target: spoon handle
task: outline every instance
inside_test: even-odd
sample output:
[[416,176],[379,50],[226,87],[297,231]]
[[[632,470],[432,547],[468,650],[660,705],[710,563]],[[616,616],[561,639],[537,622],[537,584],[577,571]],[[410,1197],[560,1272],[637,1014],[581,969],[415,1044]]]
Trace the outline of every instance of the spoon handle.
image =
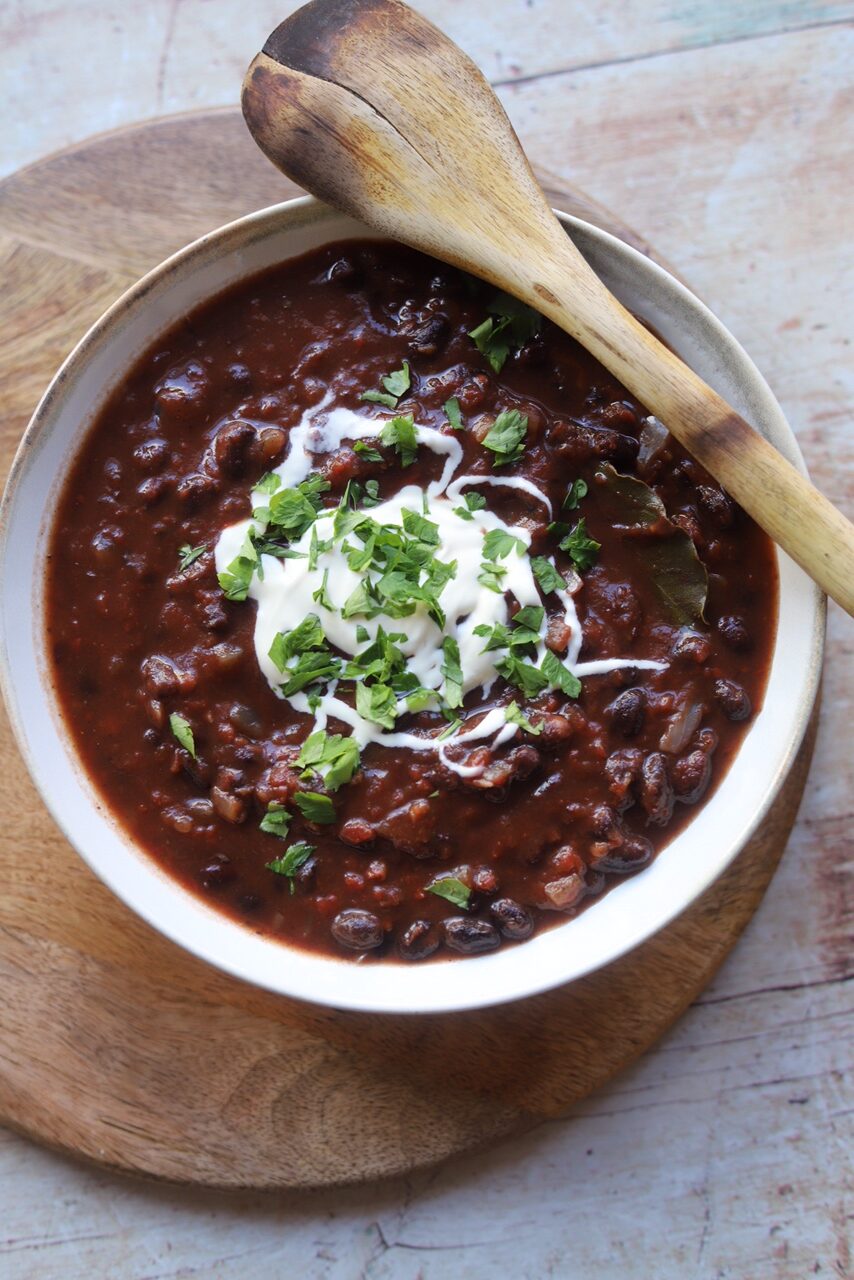
[[620,304],[591,271],[580,270],[577,251],[569,245],[566,259],[561,258],[557,244],[535,279],[520,280],[518,258],[506,268],[516,276],[516,293],[579,341],[650,410],[791,558],[795,560],[849,615],[854,615],[854,527],[826,497],[723,399]]

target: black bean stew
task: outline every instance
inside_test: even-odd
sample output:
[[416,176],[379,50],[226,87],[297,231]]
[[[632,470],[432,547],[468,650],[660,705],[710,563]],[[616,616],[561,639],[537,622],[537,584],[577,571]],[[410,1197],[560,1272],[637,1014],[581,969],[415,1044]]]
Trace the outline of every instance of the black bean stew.
[[[575,914],[618,880],[644,867],[718,785],[761,702],[775,629],[777,588],[772,546],[760,530],[614,379],[567,336],[469,277],[393,244],[351,242],[331,245],[245,282],[196,311],[147,351],[101,413],[71,468],[55,518],[50,549],[48,622],[55,683],[77,749],[108,804],[131,834],[169,873],[224,912],[288,943],[340,955],[411,959],[486,952]],[[366,657],[348,684],[346,660],[320,633],[299,648],[296,616],[283,631],[282,681],[307,670],[308,711],[277,695],[258,665],[253,637],[257,609],[238,573],[218,577],[213,551],[224,528],[250,517],[250,489],[288,456],[290,430],[321,402],[374,419],[382,434],[313,455],[310,478],[291,491],[302,515],[265,529],[267,553],[287,568],[314,520],[335,507],[367,522],[347,535],[351,554],[372,554],[370,512],[405,486],[436,483],[445,458],[412,440],[412,426],[433,428],[462,446],[460,475],[525,478],[532,489],[470,482],[459,499],[464,519],[490,513],[529,535],[541,603],[525,613],[501,582],[519,547],[492,547],[482,564],[467,565],[508,608],[508,624],[489,634],[499,674],[490,688],[454,697],[454,648],[445,649],[444,685],[397,716],[389,710],[414,684],[392,639],[373,667]],[[342,699],[417,737],[447,732],[443,753],[374,743],[355,749],[348,724],[331,718],[319,732],[311,709],[337,676]],[[403,636],[417,609],[441,608],[441,590],[422,596],[406,564],[395,626]],[[495,707],[517,731],[505,742],[452,740]],[[429,495],[405,553],[434,566]],[[567,596],[584,636],[578,678],[569,671],[573,629],[559,600]],[[661,663],[584,675],[584,663],[613,658]],[[379,591],[360,560],[375,612]]]

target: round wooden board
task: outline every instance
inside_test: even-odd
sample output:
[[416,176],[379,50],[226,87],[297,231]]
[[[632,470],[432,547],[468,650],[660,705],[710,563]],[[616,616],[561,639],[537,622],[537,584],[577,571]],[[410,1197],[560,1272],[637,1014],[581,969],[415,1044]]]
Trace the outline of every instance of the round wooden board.
[[[155,933],[126,909],[91,873],[54,828],[24,770],[5,719],[0,727],[0,790],[4,820],[0,843],[0,1118],[51,1146],[146,1176],[211,1186],[273,1188],[333,1185],[406,1172],[555,1116],[601,1085],[655,1042],[706,985],[752,916],[781,856],[801,795],[813,746],[813,726],[770,816],[735,864],[687,913],[634,953],[572,986],[499,1009],[441,1017],[387,1017],[337,1012],[275,997],[213,971]],[[100,137],[37,164],[0,183],[0,251],[4,284],[0,322],[0,467],[5,475],[27,419],[52,372],[83,331],[129,282],[181,245],[224,221],[292,195],[294,190],[256,151],[235,109],[160,120]],[[651,251],[628,227],[589,199],[544,174],[551,201]]]

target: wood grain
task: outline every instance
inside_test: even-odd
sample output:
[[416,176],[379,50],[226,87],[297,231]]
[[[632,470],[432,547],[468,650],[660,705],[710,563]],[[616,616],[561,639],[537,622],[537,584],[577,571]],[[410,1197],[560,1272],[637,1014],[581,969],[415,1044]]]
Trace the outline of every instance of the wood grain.
[[[9,1123],[55,1147],[152,1177],[222,1186],[293,1187],[328,1185],[412,1170],[559,1114],[639,1056],[675,1020],[708,981],[750,918],[775,868],[797,808],[813,744],[811,733],[768,822],[728,872],[687,914],[632,955],[572,986],[504,1009],[442,1018],[383,1018],[337,1013],[277,998],[238,983],[188,957],[133,916],[97,881],[56,832],[33,791],[5,727],[0,738],[0,791],[6,823],[0,841],[0,975],[0,1112]],[[258,159],[234,111],[157,123],[105,138],[16,175],[0,186],[0,248],[5,278],[0,369],[4,389],[0,444],[4,469],[37,393],[61,355],[126,281],[192,235],[285,193],[285,185]],[[567,190],[558,204],[622,231],[618,223]],[[241,173],[239,192],[221,176]]]

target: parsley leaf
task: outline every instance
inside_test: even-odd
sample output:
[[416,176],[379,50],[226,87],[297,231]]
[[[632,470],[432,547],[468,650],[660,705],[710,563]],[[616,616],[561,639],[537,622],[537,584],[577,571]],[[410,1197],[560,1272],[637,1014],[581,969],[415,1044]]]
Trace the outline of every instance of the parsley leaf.
[[381,442],[387,446],[393,446],[399,455],[402,467],[407,467],[413,463],[417,455],[417,443],[416,432],[412,415],[402,415],[391,419],[383,427],[380,434]]
[[474,634],[487,639],[487,643],[481,652],[485,653],[502,648],[508,648],[511,643],[511,632],[507,626],[499,622],[491,626],[485,623],[474,627]]
[[542,724],[535,725],[528,719],[524,716],[515,700],[506,706],[505,711],[505,719],[508,723],[512,723],[533,735],[539,735],[542,731]]
[[458,642],[451,637],[447,636],[443,639],[442,645],[444,656],[444,661],[441,667],[441,672],[444,678],[445,701],[449,708],[454,709],[462,705],[463,699],[462,691],[463,675],[460,663],[460,655]]
[[381,380],[385,392],[371,391],[364,392],[360,397],[361,400],[381,404],[393,409],[396,405],[397,401],[409,389],[411,384],[410,367],[408,361],[404,360],[402,368],[384,376]]
[[342,785],[349,781],[358,768],[360,757],[358,745],[353,738],[335,734],[329,734],[323,730],[317,730],[308,737],[302,745],[296,764],[298,768],[315,770],[323,777],[327,790],[335,792]]
[[496,669],[507,681],[520,689],[527,700],[533,698],[549,686],[549,679],[536,667],[519,659],[512,652],[494,664]]
[[179,744],[183,748],[195,759],[196,751],[193,731],[188,721],[178,713],[171,713],[169,719],[171,732]]
[[486,500],[480,493],[473,491],[464,495],[464,499],[467,507],[472,512],[486,508]]
[[558,688],[569,697],[577,698],[581,690],[581,681],[571,672],[567,668],[553,652],[547,650],[541,665],[542,672],[552,687]]
[[277,801],[270,801],[267,807],[267,811],[260,824],[260,830],[284,840],[287,837],[291,816],[283,804]]
[[253,541],[251,527],[245,538],[237,557],[222,571],[218,572],[218,582],[227,599],[238,602],[244,601],[247,597],[251,580],[258,566],[258,553]]
[[403,528],[409,535],[430,546],[438,546],[440,541],[438,525],[419,514],[403,508],[401,512]]
[[506,576],[507,568],[495,562],[483,561],[481,565],[481,571],[477,579],[480,584],[498,594],[502,594],[504,589],[500,581]]
[[562,538],[559,544],[560,549],[568,553],[577,569],[582,570],[589,569],[595,561],[601,544],[587,535],[585,521],[583,516],[568,535]]
[[588,485],[583,479],[576,479],[571,485],[562,503],[562,509],[567,510],[574,510],[578,507],[579,501],[587,495],[588,491]]
[[328,593],[328,587],[329,569],[325,567],[323,575],[321,586],[312,593],[312,599],[323,608],[331,612],[335,611],[335,607]]
[[528,424],[527,416],[514,409],[501,412],[481,442],[484,446],[495,454],[492,466],[496,467],[517,461],[524,451],[524,441],[527,434]]
[[471,889],[456,877],[446,876],[437,879],[426,886],[427,891],[443,898],[459,908],[467,909],[470,905]]
[[356,698],[356,709],[363,717],[389,730],[394,728],[397,709],[397,699],[391,686],[381,683],[371,684],[357,683],[355,688]]
[[297,870],[306,863],[317,847],[301,841],[290,846],[282,856],[274,859],[266,864],[266,868],[277,874],[287,877],[290,881],[290,892],[294,894],[294,885],[293,878]]
[[540,556],[532,558],[531,562],[534,573],[543,592],[547,593],[566,589],[566,583],[563,577],[549,559]]
[[318,792],[296,792],[293,798],[302,815],[307,821],[322,825],[327,825],[334,823],[336,816],[333,802],[329,796]]
[[207,547],[203,544],[193,548],[190,544],[183,544],[179,549],[179,572],[183,573],[188,568],[204,553]]
[[255,510],[256,518],[265,518],[278,534],[292,541],[298,540],[314,522],[321,508],[321,494],[332,486],[318,475],[301,482],[295,489],[281,489],[271,496],[268,510]]
[[[363,440],[358,440],[353,443],[353,450],[364,458],[368,462],[378,463],[383,461],[382,455],[374,448]],[[394,403],[389,407],[394,407]]]
[[446,417],[449,423],[454,430],[464,430],[461,414],[460,404],[457,397],[450,397],[443,406]]
[[286,633],[277,633],[270,647],[268,655],[280,672],[285,672],[288,659],[314,649],[326,647],[325,635],[318,616],[312,613],[307,615],[297,627]]
[[535,311],[508,294],[498,292],[488,306],[489,317],[468,334],[496,372],[500,372],[512,348],[519,348],[531,339],[539,330],[541,318]]
[[289,697],[316,682],[326,682],[337,677],[340,671],[340,661],[326,650],[322,652],[308,652],[300,655],[295,666],[285,672],[290,678],[281,686],[284,696]]
[[519,556],[523,555],[527,549],[524,542],[502,529],[493,529],[486,533],[484,540],[484,552],[487,559],[494,560],[506,558],[515,547]]

